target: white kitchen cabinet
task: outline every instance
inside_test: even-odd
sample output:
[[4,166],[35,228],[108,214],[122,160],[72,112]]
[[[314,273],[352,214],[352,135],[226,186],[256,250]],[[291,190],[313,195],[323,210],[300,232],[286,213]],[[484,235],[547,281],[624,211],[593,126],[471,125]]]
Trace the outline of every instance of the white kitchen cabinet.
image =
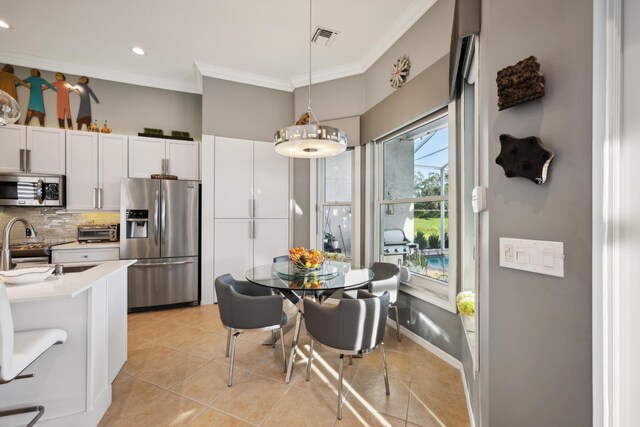
[[127,178],[127,136],[111,134],[101,134],[78,131],[67,131],[67,210],[92,210],[97,209],[117,211],[120,205],[120,178]]
[[144,137],[129,137],[129,178],[150,178],[150,175],[155,174],[164,173],[165,143],[164,139]]
[[26,148],[26,131],[24,126],[14,125],[0,127],[0,173],[7,173],[24,172],[24,151]]
[[98,186],[98,134],[94,133],[79,131],[67,131],[67,142],[66,146],[67,154],[67,210],[92,210],[97,208]]
[[169,138],[166,142],[167,174],[175,175],[182,180],[200,180],[199,169],[199,143],[192,141],[171,140]]
[[252,218],[253,190],[254,186],[253,167],[253,141],[247,140],[215,137],[215,218]]
[[254,217],[259,218],[287,218],[289,209],[289,158],[283,156],[276,153],[273,148],[273,143],[255,141],[254,144],[254,188],[255,208]]
[[172,174],[183,180],[199,180],[199,142],[191,141],[168,140],[160,138],[138,137],[129,137],[129,178],[148,178],[153,174]]
[[128,290],[127,283],[127,269],[122,269],[106,278],[107,290],[107,305],[108,349],[108,383],[112,384],[127,359],[127,294]]
[[277,256],[288,255],[289,243],[288,235],[289,223],[288,219],[256,219],[254,227],[253,242],[253,257],[255,266],[273,263],[273,258]]
[[64,130],[20,125],[13,125],[0,128],[0,173],[28,173],[52,175],[65,175],[65,135]]
[[128,137],[124,135],[108,134],[100,134],[98,141],[99,155],[98,153],[99,201],[99,208],[108,211],[119,211],[120,205],[121,179],[128,177]]
[[256,266],[271,263],[274,257],[287,254],[290,245],[289,202],[290,198],[289,173],[290,159],[275,154],[271,143],[222,137],[203,135],[202,158],[202,198],[203,236],[213,236],[213,242],[209,245],[203,239],[203,266],[213,265],[212,269],[203,273],[203,295],[213,295],[212,299],[203,300],[204,304],[216,299],[213,289],[204,289],[212,284],[213,280],[208,278],[230,273],[237,279],[243,279],[247,270]]
[[64,175],[66,170],[65,151],[65,130],[61,129],[27,126],[26,142],[27,146],[26,158],[27,172],[34,173],[57,175]]
[[215,219],[215,245],[214,249],[215,259],[214,263],[215,267],[215,278],[229,272],[236,280],[245,280],[245,272],[253,266],[253,255],[252,220],[248,219]]
[[276,154],[271,143],[227,138],[215,137],[215,218],[287,218],[289,209],[289,159]]
[[56,264],[60,264],[82,262],[97,262],[114,261],[119,260],[119,248],[115,247],[110,247],[106,248],[97,246],[89,246],[85,248],[67,249],[63,247],[58,249],[55,247],[52,248],[52,263]]

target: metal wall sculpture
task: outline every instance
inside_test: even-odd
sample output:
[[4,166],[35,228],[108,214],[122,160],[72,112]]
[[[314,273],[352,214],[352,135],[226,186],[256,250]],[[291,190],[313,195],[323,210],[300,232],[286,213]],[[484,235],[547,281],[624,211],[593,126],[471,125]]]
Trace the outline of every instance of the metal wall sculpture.
[[501,151],[495,161],[499,165],[503,167],[505,174],[508,178],[517,177],[523,177],[532,181],[537,184],[541,184],[545,183],[549,166],[555,154],[543,146],[541,140],[535,136],[519,139],[509,135],[504,134],[500,135]]

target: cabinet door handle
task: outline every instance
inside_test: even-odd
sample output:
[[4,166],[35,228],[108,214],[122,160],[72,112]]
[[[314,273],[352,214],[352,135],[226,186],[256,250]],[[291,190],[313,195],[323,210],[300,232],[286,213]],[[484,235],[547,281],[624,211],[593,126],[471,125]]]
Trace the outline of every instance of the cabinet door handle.
[[165,159],[166,165],[166,174],[170,174],[170,164],[169,160],[171,159]]
[[256,226],[255,228],[256,221],[252,221],[252,231],[253,239],[256,239]]
[[252,239],[253,239],[253,233],[252,235],[253,230],[251,222],[249,224],[249,238]]
[[26,172],[31,172],[30,155],[31,151],[32,150],[28,149],[26,151]]
[[102,198],[103,190],[104,189],[100,188],[98,190],[98,204],[97,208],[100,209],[102,208]]
[[26,149],[20,149],[20,171],[26,172],[25,159]]

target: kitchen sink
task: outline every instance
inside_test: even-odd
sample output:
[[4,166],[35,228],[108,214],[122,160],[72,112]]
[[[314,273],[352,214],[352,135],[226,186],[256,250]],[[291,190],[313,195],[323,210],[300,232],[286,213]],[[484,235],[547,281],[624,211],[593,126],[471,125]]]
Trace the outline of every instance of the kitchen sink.
[[70,273],[79,273],[88,270],[97,266],[97,263],[96,265],[92,265],[72,266],[63,266],[63,271],[65,274]]

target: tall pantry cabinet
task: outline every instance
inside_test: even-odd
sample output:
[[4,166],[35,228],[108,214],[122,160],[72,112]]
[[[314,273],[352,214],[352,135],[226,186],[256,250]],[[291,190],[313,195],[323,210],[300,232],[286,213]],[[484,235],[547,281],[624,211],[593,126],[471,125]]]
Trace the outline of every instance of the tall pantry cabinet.
[[[203,236],[213,233],[213,246],[208,248],[203,247],[203,303],[206,298],[206,287],[213,286],[214,278],[226,273],[232,274],[236,279],[243,280],[247,270],[258,265],[271,263],[274,257],[288,253],[289,243],[290,159],[276,154],[271,143],[222,137],[203,136],[202,153],[203,169]],[[205,272],[206,256],[213,257],[213,268]],[[205,171],[205,162],[214,165],[213,170]],[[213,224],[212,230],[208,231],[207,223]]]

